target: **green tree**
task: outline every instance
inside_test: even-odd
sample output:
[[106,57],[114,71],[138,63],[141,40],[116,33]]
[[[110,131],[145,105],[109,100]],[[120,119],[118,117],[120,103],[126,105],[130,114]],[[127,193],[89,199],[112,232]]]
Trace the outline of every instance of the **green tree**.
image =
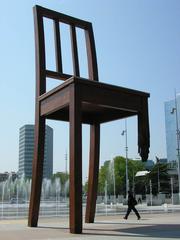
[[[146,170],[145,165],[142,161],[136,160],[128,159],[128,171],[129,187],[137,194],[145,194],[150,192],[150,179],[152,183],[152,188],[153,194],[158,194],[158,173],[159,171],[160,188],[160,192],[170,192],[170,179],[168,173],[168,164],[159,164],[161,163],[155,165],[150,173],[144,176],[138,177],[134,177],[138,171],[142,171]],[[103,167],[102,165],[99,171],[98,190],[99,195],[105,195],[105,183],[107,180],[107,193],[110,195],[114,195],[114,175],[115,177],[115,195],[125,195],[126,191],[126,159],[121,156],[116,156],[113,160],[109,160],[105,161]],[[85,193],[87,192],[88,182],[86,182],[84,188]]]
[[156,163],[153,168],[149,174],[147,174],[146,179],[146,183],[148,187],[147,189],[147,193],[150,193],[150,190],[149,183],[151,179],[152,187],[152,192],[154,195],[158,194],[158,182],[160,187],[159,192],[171,193],[170,192],[170,176],[168,175],[168,171],[169,167],[168,164]]
[[58,172],[54,174],[53,175],[52,179],[54,180],[56,178],[60,178],[60,181],[63,186],[67,181],[69,178],[69,174],[64,172]]
[[101,166],[99,173],[98,189],[98,193],[99,195],[103,195],[105,190],[104,191],[105,187],[105,181],[107,181],[109,176],[109,168],[110,160],[106,161],[105,161],[103,166]]
[[60,180],[62,192],[65,194],[65,185],[69,179],[69,174],[64,172],[58,172],[54,174],[53,173],[52,181],[53,181],[57,178],[61,179]]
[[[120,194],[124,194],[125,196],[126,186],[126,160],[124,157],[120,156],[116,156],[112,161],[108,160],[109,161],[105,161],[103,166],[101,166],[99,173],[99,177],[98,194],[103,195],[104,195],[105,190],[105,181],[107,181],[108,191],[107,191],[109,195],[113,195],[114,193],[114,175],[115,177],[115,193],[116,195]],[[128,172],[129,184],[130,188],[133,188],[135,183],[135,175],[137,171],[144,170],[144,164],[140,161],[129,159],[128,160]]]
[[129,181],[129,185],[130,189],[131,189],[137,194],[141,194],[144,187],[144,183],[143,179],[139,179],[136,177],[135,177],[137,172],[139,171],[143,171],[145,170],[145,166],[143,162],[139,160],[129,160],[128,166],[129,172],[128,170]]

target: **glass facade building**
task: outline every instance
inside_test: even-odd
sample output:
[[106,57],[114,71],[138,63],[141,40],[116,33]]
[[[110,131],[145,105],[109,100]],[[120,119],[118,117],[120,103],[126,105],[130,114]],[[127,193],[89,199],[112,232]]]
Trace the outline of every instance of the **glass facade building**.
[[[32,177],[32,164],[34,149],[34,125],[23,125],[19,130],[19,167],[18,174],[21,178],[21,176],[28,177]],[[43,173],[43,178],[51,178],[51,177],[53,173],[53,129],[47,125],[46,124],[45,144],[44,162]]]
[[[165,102],[165,120],[166,138],[166,144],[167,156],[168,162],[175,161],[177,161],[177,133],[176,116],[176,112],[172,110],[175,108],[176,108],[175,99]],[[180,128],[180,94],[177,94],[176,98],[177,102],[177,117],[178,125]]]

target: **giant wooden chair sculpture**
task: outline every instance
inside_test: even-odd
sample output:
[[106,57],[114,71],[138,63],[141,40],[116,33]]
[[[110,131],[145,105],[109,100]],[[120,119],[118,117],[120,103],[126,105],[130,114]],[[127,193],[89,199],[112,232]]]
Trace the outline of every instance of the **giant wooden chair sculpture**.
[[[148,110],[148,100],[149,94],[142,92],[98,82],[98,73],[95,46],[92,27],[91,23],[40,7],[35,5],[34,10],[35,30],[36,52],[36,102],[35,125],[35,145],[33,165],[32,186],[30,202],[28,226],[36,227],[38,220],[43,169],[44,146],[45,130],[45,119],[50,119],[61,120],[70,122],[70,232],[75,233],[82,233],[82,136],[81,123],[90,124],[90,159],[89,170],[88,191],[85,222],[94,222],[97,192],[99,164],[100,130],[100,124],[110,121],[136,115],[138,116],[138,148],[143,161],[146,161],[149,153],[149,133]],[[53,20],[54,26],[56,61],[56,71],[51,71],[46,68],[45,47],[43,19],[45,17]],[[69,24],[70,29],[73,66],[74,73],[73,76],[67,74],[63,72],[61,52],[60,23]],[[84,29],[86,42],[89,79],[84,79],[80,77],[76,32],[76,28]],[[64,80],[64,83],[48,92],[46,92],[46,77]]]

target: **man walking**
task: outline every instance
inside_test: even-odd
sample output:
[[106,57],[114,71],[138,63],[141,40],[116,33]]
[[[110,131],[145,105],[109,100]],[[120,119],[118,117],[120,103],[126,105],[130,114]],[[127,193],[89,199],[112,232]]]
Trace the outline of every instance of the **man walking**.
[[132,209],[134,211],[136,215],[138,220],[140,220],[140,216],[136,208],[135,209],[135,204],[136,206],[137,202],[133,195],[131,191],[128,191],[128,207],[126,215],[125,215],[124,219],[127,219]]

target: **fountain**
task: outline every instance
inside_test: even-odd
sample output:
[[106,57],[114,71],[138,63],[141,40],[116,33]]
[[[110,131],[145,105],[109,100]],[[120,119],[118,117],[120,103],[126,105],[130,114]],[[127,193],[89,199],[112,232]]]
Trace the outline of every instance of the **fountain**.
[[18,202],[19,198],[19,187],[17,184],[16,191],[16,202],[17,208],[16,206],[17,210],[17,213],[16,214],[18,219],[19,213],[19,203],[18,205],[19,201]]
[[115,170],[114,166],[115,158],[112,158],[112,159],[109,164],[109,168],[108,171],[110,183],[111,184],[113,185],[113,202],[115,205],[116,201],[116,189],[115,174]]
[[65,202],[67,202],[67,195],[69,192],[69,178],[65,183],[64,188]]
[[1,213],[1,217],[3,220],[4,212],[4,194],[5,184],[7,183],[3,182],[2,185],[2,198],[1,207],[2,205],[1,211],[2,209]]
[[59,178],[56,178],[55,181],[55,185],[56,199],[55,197],[56,201],[56,217],[58,214],[59,208],[59,204],[58,204],[60,201],[60,197],[61,187],[61,183]]
[[[27,217],[28,211],[30,194],[31,190],[31,179],[25,179],[23,175],[21,178],[17,178],[13,181],[11,174],[6,181],[0,183],[0,195],[1,203],[0,201],[1,215],[1,219],[12,218]],[[67,197],[69,186],[69,180],[64,185],[64,190],[62,193],[62,188],[60,178],[56,178],[54,179],[43,179],[42,185],[41,204],[41,215],[46,216],[50,214],[53,216],[59,215],[60,207],[60,200],[61,196],[65,196],[65,200],[67,201]],[[68,212],[67,204],[66,209],[62,209]]]
[[105,207],[106,217],[107,215],[107,179],[105,182],[105,189],[104,187],[105,195]]

